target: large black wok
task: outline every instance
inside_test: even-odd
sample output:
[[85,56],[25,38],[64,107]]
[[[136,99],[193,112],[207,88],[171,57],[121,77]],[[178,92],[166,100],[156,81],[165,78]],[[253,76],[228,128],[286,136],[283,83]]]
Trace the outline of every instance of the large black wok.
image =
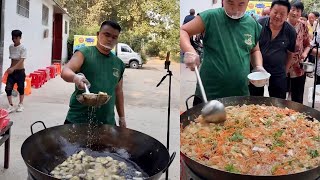
[[[184,153],[180,151],[180,154],[187,166],[199,176],[204,179],[213,180],[250,180],[254,179],[261,180],[314,180],[320,177],[320,166],[314,169],[299,173],[295,174],[278,176],[262,176],[244,175],[226,172],[203,165],[187,157]],[[272,105],[278,107],[286,107],[295,110],[299,112],[303,112],[319,120],[320,118],[320,112],[314,109],[295,102],[285,100],[281,99],[264,97],[245,96],[243,97],[231,97],[216,99],[220,101],[226,106],[230,106],[248,104],[256,104],[260,105],[263,104],[268,105]],[[200,104],[189,109],[180,116],[180,122],[183,128],[187,126],[187,125],[201,114],[201,110],[204,104]]]
[[[25,140],[21,148],[21,153],[24,160],[32,177],[38,180],[56,179],[49,175],[49,174],[56,166],[60,164],[73,154],[78,152],[81,148],[87,148],[88,136],[88,124],[70,124],[46,128],[34,134],[32,128],[33,124],[31,128],[32,135]],[[169,153],[165,146],[155,139],[143,133],[129,129],[106,125],[100,125],[93,128],[93,129],[90,149],[96,151],[108,151],[112,152],[118,149],[124,149],[131,155],[128,159],[138,165],[143,171],[149,175],[149,179],[159,179],[162,173],[165,172],[170,165],[174,158],[175,154],[174,152],[170,158]],[[43,122],[39,121],[45,126]]]

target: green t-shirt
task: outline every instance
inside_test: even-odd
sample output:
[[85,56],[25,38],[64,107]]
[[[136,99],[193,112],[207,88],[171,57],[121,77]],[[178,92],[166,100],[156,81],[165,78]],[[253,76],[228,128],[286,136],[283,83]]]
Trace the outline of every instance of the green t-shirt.
[[118,83],[122,78],[125,69],[125,65],[118,57],[111,53],[109,55],[105,55],[99,52],[95,45],[90,47],[84,47],[78,50],[84,55],[84,62],[81,68],[79,73],[83,73],[91,84],[90,92],[94,93],[98,93],[99,91],[109,93],[107,94],[112,96],[108,103],[99,107],[95,109],[95,111],[87,106],[80,104],[76,98],[77,94],[81,94],[85,91],[78,90],[76,87],[74,92],[71,97],[70,101],[69,110],[67,116],[67,120],[73,123],[88,123],[90,118],[94,123],[115,125],[115,115],[114,111],[115,101],[115,90]]
[[[223,8],[218,8],[205,11],[199,14],[205,26],[205,35],[203,40],[204,48],[204,57],[200,69],[200,73],[207,96],[208,100],[224,97],[235,96],[242,96],[249,95],[248,86],[248,81],[247,76],[250,71],[250,52],[256,45],[259,39],[261,27],[253,18],[248,15],[246,15],[240,19],[234,20],[228,17],[225,13]],[[202,98],[199,88],[197,84],[196,95]]]

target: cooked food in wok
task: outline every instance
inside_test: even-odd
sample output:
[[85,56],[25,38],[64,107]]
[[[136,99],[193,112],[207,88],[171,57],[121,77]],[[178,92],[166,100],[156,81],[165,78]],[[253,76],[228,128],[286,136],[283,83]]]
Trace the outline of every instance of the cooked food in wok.
[[[105,157],[94,157],[87,155],[83,150],[78,153],[74,154],[61,164],[55,167],[51,172],[51,173],[55,178],[59,179],[82,180],[123,180],[127,179],[125,175],[128,168],[126,163],[118,161],[109,156]],[[142,179],[142,173],[138,171],[135,171],[135,177],[132,179]]]
[[230,106],[226,108],[227,120],[223,123],[219,124],[211,123],[202,123],[202,117],[200,116],[183,129],[181,129],[181,151],[190,158],[202,164],[212,168],[234,173],[251,175],[270,176],[293,174],[309,170],[320,166],[320,124],[318,120],[311,118],[304,114],[290,109],[263,105],[245,105],[241,106]]

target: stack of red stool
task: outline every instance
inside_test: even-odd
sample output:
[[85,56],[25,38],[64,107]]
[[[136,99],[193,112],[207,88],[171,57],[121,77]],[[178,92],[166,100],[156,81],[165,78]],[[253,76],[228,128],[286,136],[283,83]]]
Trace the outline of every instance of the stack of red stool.
[[56,69],[54,65],[48,67],[46,67],[50,69],[50,78],[55,78],[56,74]]
[[33,72],[40,73],[41,79],[41,85],[43,85],[46,81],[46,73],[43,71],[35,71]]
[[55,63],[53,64],[56,68],[56,72],[59,76],[61,73],[61,64],[59,63]]
[[30,73],[30,75],[29,75],[31,79],[31,86],[36,87],[34,88],[39,88],[41,87],[43,83],[42,82],[42,77],[41,73],[33,72],[34,73]]
[[38,71],[44,72],[45,76],[45,82],[47,82],[50,78],[50,70],[46,69],[38,69]]

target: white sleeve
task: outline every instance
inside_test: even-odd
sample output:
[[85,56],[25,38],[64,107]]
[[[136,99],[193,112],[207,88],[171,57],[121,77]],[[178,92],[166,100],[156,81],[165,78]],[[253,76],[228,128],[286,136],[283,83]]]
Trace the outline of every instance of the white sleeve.
[[27,51],[25,47],[21,48],[20,54],[20,58],[26,59],[27,57]]

